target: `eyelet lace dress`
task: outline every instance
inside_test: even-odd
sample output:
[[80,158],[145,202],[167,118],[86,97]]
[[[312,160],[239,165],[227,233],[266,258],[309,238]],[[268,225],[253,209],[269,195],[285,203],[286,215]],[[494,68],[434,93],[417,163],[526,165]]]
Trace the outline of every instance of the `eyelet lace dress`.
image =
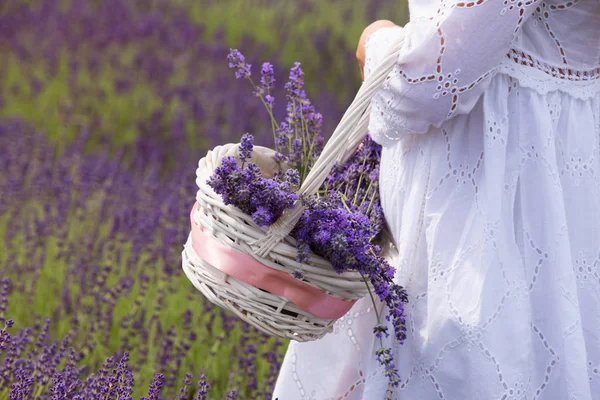
[[483,400],[600,400],[600,0],[494,0],[460,1],[415,0],[410,3],[411,21],[403,28],[384,28],[373,34],[367,44],[367,76],[383,55],[391,38],[402,33],[407,37],[396,66],[372,102],[370,133],[383,147],[381,166],[381,195],[385,215],[400,254],[395,279],[408,290],[406,343],[397,345],[391,335],[383,344],[392,347],[402,384],[392,389],[373,353],[379,345],[372,332],[375,316],[370,298],[365,298],[336,323],[334,332],[315,342],[289,344],[273,396],[281,400],[322,399]]

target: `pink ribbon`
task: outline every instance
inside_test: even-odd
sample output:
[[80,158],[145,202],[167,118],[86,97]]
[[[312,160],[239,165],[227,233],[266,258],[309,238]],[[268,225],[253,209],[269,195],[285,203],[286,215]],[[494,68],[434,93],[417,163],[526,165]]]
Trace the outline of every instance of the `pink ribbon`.
[[193,220],[193,212],[197,206],[197,202],[192,209],[191,218],[191,229],[192,246],[197,255],[212,266],[237,279],[274,294],[282,296],[303,310],[309,312],[318,317],[326,319],[338,319],[347,313],[357,301],[340,299],[329,295],[319,289],[299,280],[288,274],[265,265],[261,263],[251,256],[231,248],[219,242],[212,237],[204,233],[201,227]]

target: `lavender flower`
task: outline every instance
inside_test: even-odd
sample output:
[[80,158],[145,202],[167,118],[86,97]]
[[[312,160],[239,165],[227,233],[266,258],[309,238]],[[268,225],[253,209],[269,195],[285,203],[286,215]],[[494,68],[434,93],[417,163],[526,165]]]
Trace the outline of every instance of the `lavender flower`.
[[[223,43],[228,27],[216,28],[211,38],[200,19],[212,14],[190,12],[190,2],[145,2],[75,0],[63,7],[53,0],[43,0],[4,10],[0,16],[0,34],[6,68],[0,68],[6,88],[0,95],[0,222],[2,277],[11,277],[10,291],[0,284],[0,383],[6,397],[15,385],[13,396],[83,400],[103,398],[127,399],[145,396],[156,372],[165,375],[160,397],[176,398],[186,371],[205,372],[212,387],[211,397],[222,398],[235,386],[240,398],[269,398],[284,351],[284,343],[250,331],[245,345],[234,341],[245,324],[199,297],[191,285],[181,285],[180,246],[189,233],[188,211],[196,190],[191,175],[199,155],[214,145],[233,140],[234,133],[253,132],[258,143],[267,141],[286,118],[286,103],[274,110],[275,99],[285,99],[284,76],[267,65],[255,87],[273,117],[263,118],[256,113],[261,101],[246,101],[227,68],[218,68],[230,48]],[[302,66],[319,90],[315,99],[326,119],[320,119],[306,99],[300,101],[282,148],[282,157],[304,126],[313,136],[302,139],[314,143],[315,155],[325,140],[316,131],[330,132],[358,87],[353,64],[347,61],[353,52],[336,47],[341,63],[327,63],[315,55],[310,34],[300,43],[291,28],[278,36],[278,44],[299,43],[298,52],[312,51]],[[263,200],[243,197],[253,207],[279,199],[294,202],[296,179],[282,173],[276,182],[262,182]],[[249,375],[254,363],[256,378],[235,373],[238,383],[227,383],[229,372],[218,360],[244,357]],[[251,80],[250,68],[259,61],[248,57],[232,61],[236,75]],[[263,44],[247,37],[239,45],[266,54]],[[253,361],[243,355],[248,343],[257,346]],[[322,55],[330,53],[326,34],[321,34]],[[184,315],[182,304],[192,304],[193,315]],[[326,83],[336,85],[335,96],[326,89]],[[244,179],[256,175],[256,169],[248,168]],[[291,62],[278,56],[273,65]],[[308,168],[297,167],[299,180]],[[61,101],[47,101],[58,93]],[[52,319],[45,331],[45,318]]]
[[262,226],[268,226],[272,224],[275,220],[274,215],[267,207],[263,206],[258,206],[255,211],[251,216],[253,220],[257,225]]
[[265,101],[267,105],[269,108],[273,108],[275,101],[274,97],[272,95],[268,94],[266,95],[265,96]]
[[390,336],[389,335],[387,326],[381,324],[377,324],[373,329],[374,333],[377,338],[383,338],[381,337],[385,334],[386,337]]
[[192,375],[188,373],[187,372],[185,378],[183,381],[183,386],[180,388],[179,393],[179,400],[186,400],[188,399],[189,387],[191,386],[192,382]]
[[206,397],[208,393],[208,389],[210,388],[210,384],[206,383],[206,378],[204,374],[202,374],[199,381],[197,385],[197,390],[196,395],[193,400],[206,400]]
[[[101,399],[177,398],[180,389],[177,384],[188,369],[208,367],[209,361],[187,356],[208,342],[213,343],[225,328],[229,345],[214,348],[214,358],[229,357],[232,352],[247,348],[230,340],[240,328],[240,322],[213,306],[204,306],[200,312],[171,312],[195,293],[194,289],[181,286],[181,271],[165,267],[179,264],[175,243],[184,240],[190,222],[180,211],[189,207],[188,199],[194,194],[193,182],[177,176],[178,170],[164,171],[164,178],[154,173],[153,161],[140,154],[125,162],[82,151],[87,139],[67,145],[60,157],[47,139],[26,125],[0,119],[0,165],[7,160],[10,167],[0,168],[0,192],[12,194],[8,197],[0,196],[0,219],[9,227],[0,234],[3,248],[3,270],[9,276],[24,277],[16,280],[2,279],[0,285],[0,385],[15,398]],[[256,357],[251,364],[261,364],[261,368],[246,367],[256,375],[256,379],[248,377],[239,397],[265,390],[265,377],[270,374],[270,362]],[[211,374],[218,383],[213,389],[212,397],[227,394],[224,379],[212,367]],[[28,302],[43,316],[19,312],[15,324],[10,317],[21,303]],[[45,206],[21,215],[21,205],[31,203],[42,198]],[[28,248],[18,238],[23,237],[26,225],[31,231]],[[179,171],[193,168],[196,159],[189,157]],[[84,227],[84,231],[72,238],[69,226]],[[79,201],[74,192],[97,200],[93,202]],[[22,263],[20,256],[31,249],[28,263]],[[24,157],[20,145],[31,150],[30,157]],[[56,179],[46,174],[53,168],[58,168]],[[256,345],[267,337],[258,335],[252,339]],[[59,294],[55,300],[47,295],[48,289]],[[165,378],[148,382],[156,372]],[[61,282],[61,288],[53,288],[55,278]],[[291,185],[282,177],[279,186]],[[205,327],[212,318],[214,328]],[[31,160],[39,152],[43,158]],[[62,284],[70,286],[68,291],[63,291]],[[260,351],[270,348],[271,340]],[[34,190],[30,181],[38,182]],[[293,183],[293,173],[287,179]],[[149,263],[157,268],[145,268]]]
[[244,164],[248,159],[250,159],[252,154],[254,137],[247,133],[242,136],[241,140],[241,144],[240,144],[238,157],[240,161]]
[[231,50],[227,58],[229,62],[229,68],[236,69],[236,78],[238,79],[245,78],[249,78],[251,74],[251,65],[246,63],[245,58],[237,49],[231,49]]
[[297,279],[302,280],[304,279],[304,273],[302,271],[298,270],[294,270],[292,273],[292,276]]
[[270,62],[266,62],[262,64],[261,75],[261,83],[262,87],[267,93],[273,89],[275,80],[273,66]]
[[298,181],[296,172],[286,172],[283,178],[278,174],[273,178],[264,178],[260,170],[256,164],[251,162],[243,165],[246,160],[251,157],[253,138],[250,134],[246,134],[240,147],[240,160],[243,166],[240,166],[234,157],[223,157],[221,166],[217,168],[207,183],[215,192],[221,195],[225,204],[233,204],[252,217],[253,221],[260,226],[267,226],[272,224],[276,219],[280,217],[284,210],[291,208],[297,199],[296,190]]
[[296,61],[294,67],[290,70],[289,79],[285,86],[287,94],[288,100],[299,99],[306,99],[306,94],[304,90],[304,73],[300,66],[302,64]]
[[148,395],[147,397],[143,398],[143,400],[158,400],[160,396],[161,389],[162,389],[165,377],[162,374],[159,373],[155,374],[154,379],[149,388]]
[[[350,270],[358,271],[365,279],[370,281],[378,298],[388,306],[389,313],[384,317],[394,325],[395,337],[402,344],[406,336],[404,305],[407,301],[407,296],[403,288],[393,283],[395,270],[384,258],[376,242],[384,226],[384,219],[379,200],[379,163],[382,149],[368,137],[347,163],[335,165],[317,196],[307,196],[301,199],[306,208],[291,234],[296,240],[298,251],[296,261],[301,263],[309,261],[311,253],[319,254],[329,261],[338,273]],[[289,169],[280,171],[271,179],[265,179],[256,165],[252,163],[245,164],[252,151],[253,138],[247,133],[243,136],[239,154],[240,167],[234,158],[229,157],[222,159],[222,166],[216,169],[208,183],[223,199],[224,203],[234,205],[250,216],[258,226],[267,226],[275,222],[284,210],[293,206],[297,198],[295,191],[303,182],[321,152],[324,141],[321,134],[322,115],[316,112],[304,89],[304,74],[299,63],[295,63],[285,85],[287,101],[285,120],[278,124],[273,120],[270,107],[264,96],[266,88],[271,89],[271,78],[272,68],[270,64],[263,64],[261,87],[255,94],[261,97],[272,119],[276,151],[275,160],[289,165]],[[397,385],[400,379],[392,361],[391,349],[381,348],[376,355],[383,366],[392,386]],[[387,326],[382,324],[377,313],[378,324],[372,330],[382,344],[382,338],[389,335]],[[230,54],[231,59],[241,60],[235,66],[243,66],[243,56],[237,51]],[[304,274],[299,269],[291,274],[297,279],[304,279]]]

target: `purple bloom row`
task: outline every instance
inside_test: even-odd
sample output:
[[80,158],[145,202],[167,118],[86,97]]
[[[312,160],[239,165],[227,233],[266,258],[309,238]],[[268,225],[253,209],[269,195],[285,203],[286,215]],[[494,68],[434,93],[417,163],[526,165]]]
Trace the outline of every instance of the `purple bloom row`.
[[[223,28],[208,36],[206,27],[194,21],[188,8],[198,2],[94,0],[41,0],[33,2],[7,2],[0,13],[0,180],[0,276],[11,278],[11,295],[0,293],[0,315],[8,327],[0,331],[0,343],[13,346],[15,336],[25,348],[17,358],[7,356],[7,346],[0,350],[0,399],[15,387],[13,398],[29,393],[40,398],[74,398],[92,382],[120,381],[119,390],[127,391],[128,369],[135,382],[132,397],[147,396],[150,386],[164,398],[228,395],[233,387],[241,398],[268,398],[279,367],[284,343],[264,337],[231,315],[200,299],[180,272],[180,246],[189,230],[187,215],[195,192],[192,175],[196,161],[207,149],[233,139],[240,132],[253,132],[259,140],[270,141],[272,120],[258,115],[260,103],[248,102],[219,66],[228,51]],[[346,78],[357,74],[352,49],[331,32],[322,29],[303,41],[320,52],[321,57],[302,56],[320,69],[319,79],[311,82],[319,88],[334,84],[337,92],[353,93],[356,88]],[[329,117],[324,121],[314,113],[312,123],[330,131],[343,109],[332,94],[322,89],[314,99],[318,109]],[[269,64],[263,65],[259,91],[271,108],[275,98],[283,98],[288,91],[273,84],[286,78]],[[245,36],[238,45],[260,55],[273,50]],[[279,43],[296,42],[284,20],[280,18]],[[315,12],[311,1],[297,1],[302,16]],[[272,109],[278,122],[287,118],[286,108]],[[38,369],[33,389],[24,372]],[[197,388],[192,382],[204,373],[205,379]],[[117,365],[128,352],[127,367]],[[215,1],[201,0],[202,5],[214,5]]]
[[[172,169],[160,171],[140,153],[126,159],[116,154],[82,152],[87,140],[85,131],[56,158],[57,147],[27,124],[18,120],[0,119],[0,215],[1,267],[3,276],[11,278],[0,283],[0,327],[7,325],[0,332],[0,396],[4,393],[12,399],[35,399],[158,398],[204,399],[210,386],[211,396],[229,393],[234,387],[239,398],[269,397],[282,359],[283,342],[269,338],[198,296],[181,272],[180,245],[190,230],[186,213],[193,201],[194,183],[185,171],[194,169],[195,160],[189,159]],[[203,375],[201,384],[191,385],[193,378]],[[228,380],[230,370],[240,371]]]
[[[152,7],[120,0],[107,0],[99,3],[89,0],[72,1],[64,8],[57,0],[40,0],[36,6],[16,5],[0,15],[0,46],[11,56],[0,59],[0,76],[10,76],[13,63],[17,63],[21,75],[0,91],[0,109],[12,114],[16,103],[32,104],[34,111],[40,104],[57,107],[50,127],[47,113],[31,113],[37,124],[52,134],[72,126],[94,125],[93,142],[123,142],[133,135],[151,137],[171,152],[188,149],[191,143],[206,149],[236,138],[236,132],[251,132],[263,141],[270,140],[270,120],[259,115],[260,104],[245,102],[238,86],[230,84],[221,68],[215,66],[227,53],[229,48],[225,46],[225,29],[219,29],[209,36],[206,28],[192,20],[185,8],[166,0],[157,1]],[[321,91],[315,100],[319,108],[337,117],[343,110],[329,92]],[[265,46],[245,36],[240,44],[257,54],[266,53]],[[262,87],[271,88],[274,82],[285,77],[267,73]],[[283,88],[277,93],[271,93],[267,99],[284,95]],[[355,64],[348,64],[346,74],[355,72]],[[77,134],[71,128],[68,133],[73,137]],[[65,92],[55,93],[57,85]],[[282,119],[284,110],[280,110],[277,117]],[[248,66],[255,61],[246,59]],[[325,87],[322,79],[318,84]]]

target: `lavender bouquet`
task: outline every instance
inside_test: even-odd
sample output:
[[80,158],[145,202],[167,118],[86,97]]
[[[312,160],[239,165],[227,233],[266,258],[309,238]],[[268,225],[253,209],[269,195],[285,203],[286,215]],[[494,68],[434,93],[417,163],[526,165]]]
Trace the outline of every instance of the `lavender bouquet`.
[[[275,222],[286,209],[292,208],[296,201],[302,201],[306,208],[290,235],[297,240],[297,262],[307,262],[311,252],[324,257],[338,273],[350,270],[360,272],[374,304],[374,294],[387,305],[388,313],[385,317],[394,327],[394,336],[401,344],[406,338],[404,308],[407,298],[405,290],[393,282],[395,270],[385,259],[381,248],[377,243],[384,227],[384,218],[380,204],[378,179],[381,148],[367,136],[354,155],[345,163],[336,165],[316,195],[299,198],[297,191],[322,151],[324,142],[321,130],[323,117],[315,110],[304,89],[304,74],[298,62],[290,71],[289,79],[285,86],[287,104],[285,120],[278,123],[274,116],[274,98],[272,94],[275,82],[272,64],[267,62],[262,65],[260,84],[256,84],[251,77],[251,67],[240,52],[232,49],[228,57],[229,67],[235,70],[236,78],[249,80],[254,89],[254,95],[261,100],[270,116],[275,143],[275,158],[280,167],[273,177],[264,177],[258,166],[249,160],[253,153],[254,137],[247,132],[242,137],[238,155],[225,157],[207,183],[215,192],[222,196],[223,202],[234,206],[250,216],[257,225],[267,227]],[[383,347],[382,336],[389,336],[387,324],[383,324],[375,306],[377,324],[372,331],[381,343],[376,352],[378,360],[386,369],[386,375],[394,386],[399,383],[399,375],[394,365],[391,349]],[[303,280],[304,274],[300,270],[292,272],[296,279]]]

